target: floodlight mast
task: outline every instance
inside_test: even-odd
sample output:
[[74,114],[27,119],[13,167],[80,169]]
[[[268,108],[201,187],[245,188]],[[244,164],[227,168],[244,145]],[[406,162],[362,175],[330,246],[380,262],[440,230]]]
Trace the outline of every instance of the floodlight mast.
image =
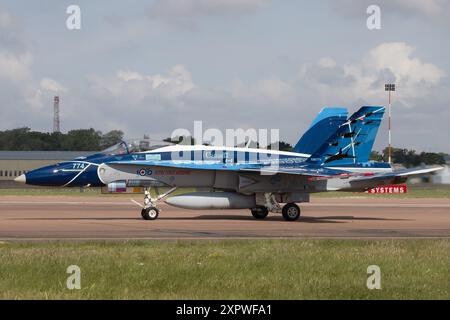
[[392,150],[391,131],[391,92],[395,91],[395,84],[385,84],[385,91],[388,91],[388,134],[389,140],[388,153],[388,161],[391,165],[392,163]]

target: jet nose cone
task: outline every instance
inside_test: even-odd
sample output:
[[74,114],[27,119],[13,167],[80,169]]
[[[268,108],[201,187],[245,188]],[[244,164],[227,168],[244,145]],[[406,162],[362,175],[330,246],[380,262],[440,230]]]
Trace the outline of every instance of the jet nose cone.
[[14,179],[14,181],[21,183],[26,183],[26,176],[27,175],[23,174],[19,176]]

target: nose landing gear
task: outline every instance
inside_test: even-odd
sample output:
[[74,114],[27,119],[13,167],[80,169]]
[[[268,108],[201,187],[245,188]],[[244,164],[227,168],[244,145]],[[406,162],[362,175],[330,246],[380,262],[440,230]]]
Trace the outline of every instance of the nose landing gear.
[[137,202],[133,200],[132,201],[142,207],[141,214],[142,218],[145,220],[153,220],[157,219],[161,210],[156,206],[156,203],[168,196],[170,194],[178,188],[174,187],[162,194],[157,196],[156,198],[152,198],[151,195],[151,187],[146,187],[144,191],[144,204],[143,206]]
[[156,220],[159,214],[159,209],[155,207],[149,207],[147,208],[143,208],[141,211],[141,215],[144,220]]

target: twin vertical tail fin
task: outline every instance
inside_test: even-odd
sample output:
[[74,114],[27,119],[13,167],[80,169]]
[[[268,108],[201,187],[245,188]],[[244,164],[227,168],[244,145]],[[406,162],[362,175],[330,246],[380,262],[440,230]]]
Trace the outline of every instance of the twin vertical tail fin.
[[338,165],[347,165],[361,163],[369,161],[370,154],[380,125],[386,108],[382,106],[363,106],[339,126],[335,132],[329,136],[326,140],[312,155],[307,162],[323,165],[335,166]]
[[295,152],[311,155],[318,150],[329,137],[347,120],[348,112],[346,108],[340,107],[324,107],[312,123],[308,129],[299,140],[292,151]]

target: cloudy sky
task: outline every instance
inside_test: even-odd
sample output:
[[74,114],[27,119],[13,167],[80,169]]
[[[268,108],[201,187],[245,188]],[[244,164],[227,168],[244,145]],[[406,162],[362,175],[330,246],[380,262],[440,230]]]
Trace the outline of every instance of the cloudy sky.
[[[36,130],[50,131],[52,127],[52,96],[61,95],[61,130],[92,127],[104,131],[120,128],[129,137],[140,137],[144,134],[159,138],[167,136],[176,128],[193,129],[193,120],[203,120],[203,128],[278,128],[282,139],[294,144],[322,106],[344,106],[354,111],[361,105],[384,105],[388,102],[383,83],[394,81],[397,85],[393,107],[393,145],[421,150],[450,152],[450,40],[450,4],[448,0],[332,0],[310,1],[286,0],[187,0],[121,1],[1,0],[0,5],[0,130],[26,126]],[[81,30],[70,30],[66,28],[67,8],[71,3],[81,7]],[[381,7],[381,30],[368,30],[366,9],[372,3]],[[376,148],[380,150],[387,142],[385,125],[377,138]]]

